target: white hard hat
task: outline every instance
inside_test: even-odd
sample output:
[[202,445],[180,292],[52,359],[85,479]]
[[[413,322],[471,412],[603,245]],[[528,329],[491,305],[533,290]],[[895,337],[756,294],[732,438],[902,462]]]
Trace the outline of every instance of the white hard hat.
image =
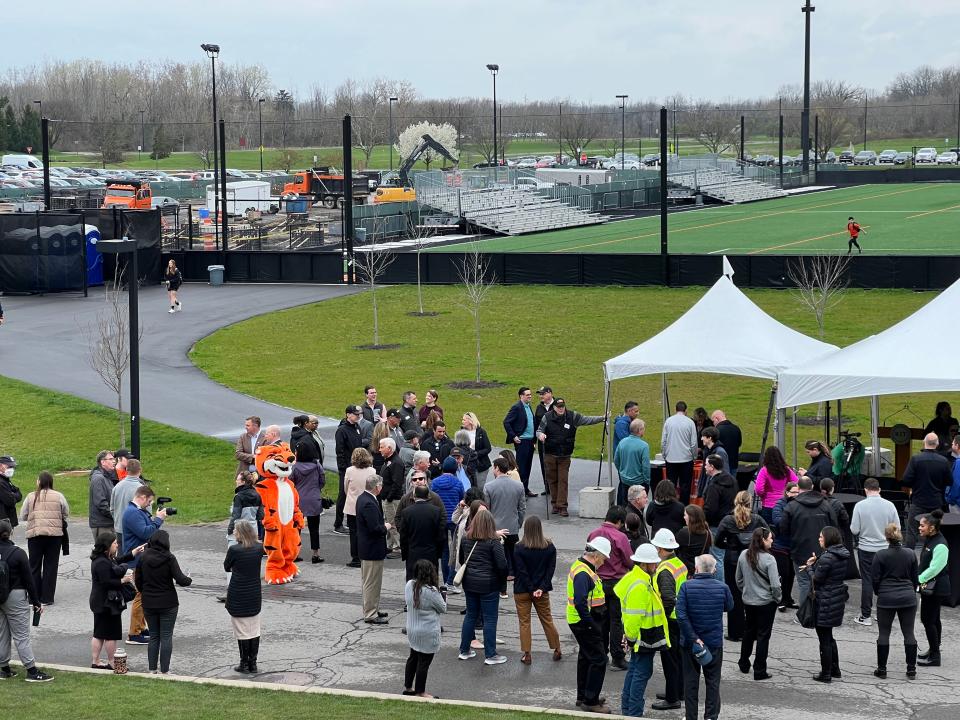
[[634,562],[655,564],[660,562],[660,558],[655,546],[649,543],[645,543],[640,545],[631,557]]
[[611,554],[611,542],[606,538],[601,536],[587,542],[586,547],[595,551],[603,555],[605,558],[609,558]]
[[655,534],[651,541],[652,544],[656,547],[666,549],[677,549],[679,546],[673,533],[668,528],[660,528]]

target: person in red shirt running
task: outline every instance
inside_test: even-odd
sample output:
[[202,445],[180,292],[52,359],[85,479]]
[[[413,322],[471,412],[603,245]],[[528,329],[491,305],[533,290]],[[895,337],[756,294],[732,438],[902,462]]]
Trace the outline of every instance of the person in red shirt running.
[[853,247],[857,246],[858,252],[862,254],[862,249],[858,242],[858,237],[861,232],[863,232],[862,228],[851,215],[848,219],[847,230],[849,234],[848,247],[848,255],[852,252]]

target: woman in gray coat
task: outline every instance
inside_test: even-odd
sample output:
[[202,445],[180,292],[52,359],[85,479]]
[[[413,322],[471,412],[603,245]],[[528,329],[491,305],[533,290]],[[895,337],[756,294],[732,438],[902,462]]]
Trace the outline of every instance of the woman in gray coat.
[[768,527],[758,527],[753,531],[749,547],[740,554],[737,563],[735,579],[742,596],[745,615],[745,626],[741,646],[741,653],[738,665],[741,672],[748,673],[751,667],[750,657],[756,644],[756,654],[753,662],[754,680],[768,680],[771,676],[767,671],[767,659],[769,643],[775,616],[782,594],[776,560],[770,552],[774,537]]
[[405,670],[404,695],[415,695],[427,698],[435,697],[425,692],[427,674],[435,653],[440,649],[441,633],[440,615],[446,611],[446,601],[439,589],[439,579],[436,564],[422,559],[417,561],[414,570],[415,576],[405,584],[405,602],[408,609],[406,628],[410,651]]

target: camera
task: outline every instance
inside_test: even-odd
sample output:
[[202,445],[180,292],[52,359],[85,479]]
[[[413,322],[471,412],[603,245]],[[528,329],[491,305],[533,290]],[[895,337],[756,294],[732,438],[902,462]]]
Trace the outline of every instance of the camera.
[[166,510],[167,517],[176,515],[178,511],[175,507],[165,507],[166,504],[173,502],[172,497],[159,496],[161,497],[157,497],[157,506],[158,512],[161,510]]
[[840,435],[842,440],[843,446],[846,453],[858,454],[863,447],[861,442],[857,438],[861,437],[862,433],[860,432],[841,431]]

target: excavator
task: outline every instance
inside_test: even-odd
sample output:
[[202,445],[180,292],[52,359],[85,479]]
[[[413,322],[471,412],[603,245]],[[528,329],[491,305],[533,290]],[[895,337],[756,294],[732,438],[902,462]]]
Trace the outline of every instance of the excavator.
[[415,148],[399,167],[396,175],[377,189],[374,198],[374,204],[393,202],[404,202],[416,200],[416,194],[409,179],[409,172],[424,153],[431,150],[448,160],[456,166],[458,162],[443,145],[434,139],[428,134],[424,134]]

